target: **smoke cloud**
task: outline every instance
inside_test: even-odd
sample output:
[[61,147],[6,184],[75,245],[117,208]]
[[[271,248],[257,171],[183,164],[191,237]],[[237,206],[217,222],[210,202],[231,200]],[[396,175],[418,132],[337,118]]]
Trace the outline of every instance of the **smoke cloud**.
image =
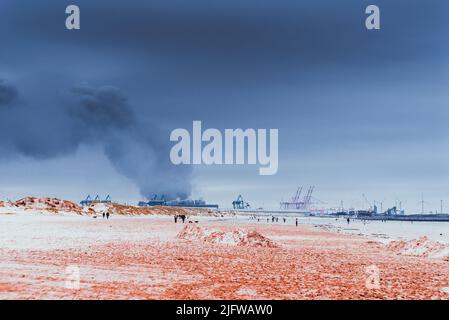
[[[46,159],[73,153],[82,144],[94,145],[102,149],[107,157],[118,172],[134,181],[138,187],[142,196],[148,198],[153,194],[164,195],[166,199],[185,198],[191,194],[191,171],[190,167],[174,166],[169,159],[169,142],[168,135],[155,125],[141,121],[129,104],[127,98],[120,89],[109,86],[94,87],[87,84],[72,87],[62,100],[62,107],[47,106],[37,101],[27,101],[23,104],[4,110],[0,109],[0,157],[9,158],[20,155],[33,158]],[[19,96],[16,88],[0,80],[0,106],[11,104]],[[35,106],[39,103],[40,110]]]
[[4,80],[0,78],[0,106],[2,106],[7,105],[11,103],[15,100],[17,96],[17,92],[16,88],[9,84]]
[[94,88],[87,85],[73,87],[72,93],[74,100],[67,112],[73,120],[78,122],[78,127],[84,128],[88,134],[88,138],[101,143],[107,156],[118,172],[133,180],[139,187],[142,195],[147,197],[154,193],[164,196],[169,199],[178,198],[187,198],[190,194],[190,182],[191,168],[174,166],[169,160],[169,152],[168,135],[161,132],[157,127],[140,122],[138,118],[128,104],[127,99],[118,88],[105,86],[98,88]]

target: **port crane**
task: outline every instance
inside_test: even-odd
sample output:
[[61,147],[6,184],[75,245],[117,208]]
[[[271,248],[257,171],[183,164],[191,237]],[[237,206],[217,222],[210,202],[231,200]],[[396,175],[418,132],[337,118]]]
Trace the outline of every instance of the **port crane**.
[[234,209],[245,209],[250,207],[249,203],[245,202],[242,195],[240,194],[239,194],[236,200],[235,199],[232,203]]
[[301,201],[300,198],[303,188],[301,187],[298,188],[295,194],[291,199],[291,201],[281,202],[280,205],[281,209],[286,209],[303,210],[307,210],[309,209],[312,202],[312,194],[314,190],[314,186],[310,186],[307,192],[303,197]]
[[425,204],[429,204],[430,203],[424,200],[424,196],[422,192],[421,199],[422,200],[417,203],[421,205],[421,214],[424,214],[425,212]]
[[372,208],[371,204],[364,193],[362,193],[362,196],[367,205],[368,205],[369,211],[372,211],[373,207]]

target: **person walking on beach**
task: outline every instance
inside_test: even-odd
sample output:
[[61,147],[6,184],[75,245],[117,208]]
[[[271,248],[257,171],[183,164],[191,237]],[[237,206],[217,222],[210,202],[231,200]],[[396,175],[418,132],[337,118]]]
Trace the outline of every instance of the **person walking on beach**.
[[298,218],[296,218],[296,226],[298,226]]
[[178,215],[175,215],[174,218],[174,222],[177,223],[178,217]]
[[104,220],[105,217],[105,212],[103,210],[102,216]]
[[284,216],[283,220],[284,224],[286,222],[286,218]]
[[347,224],[351,223],[350,222],[350,218],[348,216],[347,220]]
[[110,214],[108,210],[106,213],[106,218],[109,219]]

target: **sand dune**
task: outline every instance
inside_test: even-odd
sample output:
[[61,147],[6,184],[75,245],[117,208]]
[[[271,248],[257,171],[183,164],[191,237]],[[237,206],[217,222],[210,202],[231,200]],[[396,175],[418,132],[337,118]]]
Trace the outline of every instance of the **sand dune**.
[[83,207],[73,202],[56,198],[44,197],[33,197],[29,196],[11,203],[6,203],[0,200],[0,207],[7,211],[10,207],[10,213],[15,212],[38,212],[54,214],[68,214],[92,216],[102,215],[103,212],[108,212],[112,215],[136,216],[137,215],[169,215],[173,216],[179,214],[190,216],[198,215],[207,216],[219,216],[229,213],[224,212],[220,212],[206,208],[184,208],[163,206],[143,207],[113,203],[94,203],[88,206]]

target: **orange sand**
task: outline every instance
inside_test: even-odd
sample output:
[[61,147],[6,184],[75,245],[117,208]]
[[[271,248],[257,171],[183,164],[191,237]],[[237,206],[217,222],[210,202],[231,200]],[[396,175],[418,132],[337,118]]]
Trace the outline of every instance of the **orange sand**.
[[77,214],[82,214],[82,208],[78,205],[70,201],[57,199],[58,198],[53,198],[45,197],[47,198],[30,197],[26,197],[19,200],[14,203],[14,206],[23,208],[28,209],[33,209],[37,207],[41,208],[45,208],[46,211],[54,213],[61,212],[59,211],[65,212],[69,212]]
[[[237,223],[214,221],[201,221],[198,225],[202,228],[218,230],[218,232],[231,232],[237,228],[249,234],[255,232],[273,241],[279,247],[243,245],[225,245],[208,242],[181,239],[177,237],[185,225],[173,223],[172,219],[155,219],[125,218],[111,222],[92,222],[99,219],[81,218],[76,224],[76,228],[92,228],[102,233],[112,230],[133,230],[137,233],[158,233],[166,235],[166,239],[154,240],[123,240],[98,243],[89,239],[80,242],[77,247],[54,250],[29,250],[0,248],[0,298],[13,299],[271,299],[448,299],[449,295],[440,289],[449,286],[449,263],[445,260],[400,255],[383,244],[364,238],[318,231],[302,226],[275,224]],[[65,289],[65,268],[71,265],[79,266],[81,277],[80,290]],[[380,289],[371,289],[366,286],[367,273],[365,267],[376,265],[380,271]],[[67,222],[57,222],[63,231]]]

